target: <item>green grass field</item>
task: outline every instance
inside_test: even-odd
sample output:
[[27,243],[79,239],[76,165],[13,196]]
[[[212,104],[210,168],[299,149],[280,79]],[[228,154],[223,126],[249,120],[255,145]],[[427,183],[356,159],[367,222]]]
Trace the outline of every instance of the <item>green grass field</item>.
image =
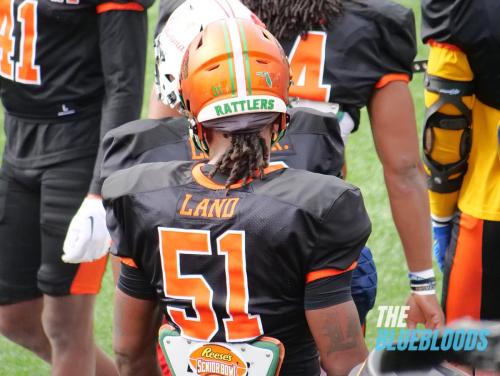
[[[349,170],[349,181],[361,188],[373,225],[373,231],[368,243],[374,254],[378,269],[379,277],[379,286],[377,300],[377,305],[403,305],[409,290],[406,275],[406,267],[400,242],[393,224],[384,183],[381,166],[376,157],[366,113],[364,113],[361,126],[358,132],[351,136],[347,150],[347,154]],[[50,375],[50,367],[28,352],[0,337],[0,375],[27,376]],[[98,297],[95,315],[95,335],[98,343],[110,354],[112,353],[112,338],[113,282],[109,269],[103,283],[103,289]],[[420,126],[423,111],[422,92],[422,75],[416,75],[410,86],[414,96],[418,121]],[[153,60],[152,41],[149,45],[147,76],[143,116],[146,116],[146,112],[153,73]],[[367,336],[368,343],[372,347],[376,332],[375,327],[377,312],[376,308],[369,314]],[[151,40],[158,12],[156,4],[149,12],[150,41]],[[418,2],[413,0],[398,0],[403,4],[414,9],[417,17],[417,26],[420,19],[419,15]],[[426,57],[426,52],[423,46],[419,44],[419,53],[416,59],[422,59]],[[3,133],[0,141],[3,146]]]

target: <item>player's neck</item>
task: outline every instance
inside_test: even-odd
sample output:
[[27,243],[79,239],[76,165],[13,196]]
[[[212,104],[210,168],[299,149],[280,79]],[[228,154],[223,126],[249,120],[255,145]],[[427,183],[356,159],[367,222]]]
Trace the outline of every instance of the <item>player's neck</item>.
[[[208,130],[207,134],[206,134],[209,147],[209,159],[208,164],[216,164],[217,162],[231,146],[231,136],[227,134],[215,131]],[[271,149],[271,135],[270,128],[265,127],[261,132],[260,135],[265,141],[268,146],[269,150]],[[271,161],[270,160],[269,154],[267,162]]]
[[231,137],[225,134],[218,132],[212,132],[209,136],[209,164],[215,164],[224,154],[231,146]]

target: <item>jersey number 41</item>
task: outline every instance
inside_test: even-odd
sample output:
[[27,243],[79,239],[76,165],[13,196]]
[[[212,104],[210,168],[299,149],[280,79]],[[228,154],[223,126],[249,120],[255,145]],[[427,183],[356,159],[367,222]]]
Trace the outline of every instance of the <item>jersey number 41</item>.
[[[34,0],[25,0],[20,3],[15,13],[15,0],[0,0],[0,76],[17,82],[34,85],[40,85],[41,81],[40,67],[35,64],[37,33],[37,8],[38,2]],[[20,22],[20,38],[16,41],[14,34],[14,26],[16,22]],[[16,42],[18,43],[19,57],[17,63],[13,59],[16,47]]]

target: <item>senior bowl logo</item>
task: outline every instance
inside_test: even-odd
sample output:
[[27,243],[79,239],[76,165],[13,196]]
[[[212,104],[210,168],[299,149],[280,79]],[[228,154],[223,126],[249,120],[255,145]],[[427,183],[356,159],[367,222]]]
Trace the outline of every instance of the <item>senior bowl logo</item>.
[[195,348],[191,353],[189,357],[189,362],[192,368],[198,376],[247,376],[247,367],[246,363],[242,357],[238,355],[232,350],[224,346],[217,344],[204,344]]

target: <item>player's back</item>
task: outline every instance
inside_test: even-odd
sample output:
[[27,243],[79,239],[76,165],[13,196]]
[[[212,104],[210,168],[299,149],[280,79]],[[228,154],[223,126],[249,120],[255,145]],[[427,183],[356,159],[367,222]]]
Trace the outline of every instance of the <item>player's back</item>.
[[277,162],[269,167],[263,180],[253,180],[246,185],[236,184],[226,191],[220,176],[207,177],[212,166],[187,162],[169,162],[139,165],[116,173],[106,180],[103,191],[108,213],[108,225],[115,240],[118,255],[132,258],[159,294],[165,310],[184,336],[205,341],[242,342],[264,335],[277,338],[284,343],[286,352],[282,375],[319,375],[319,366],[316,349],[305,318],[304,308],[308,303],[307,284],[353,267],[370,232],[370,225],[359,190],[337,178],[287,168]]

